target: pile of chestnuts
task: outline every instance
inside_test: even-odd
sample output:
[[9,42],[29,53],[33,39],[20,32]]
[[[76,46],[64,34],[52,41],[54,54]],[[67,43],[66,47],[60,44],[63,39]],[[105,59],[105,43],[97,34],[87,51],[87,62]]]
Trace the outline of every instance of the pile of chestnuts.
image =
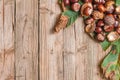
[[85,31],[89,34],[93,33],[94,35],[93,37],[97,40],[101,42],[102,41],[106,40],[106,39],[111,42],[116,40],[119,39],[120,35],[120,6],[116,6],[114,0],[82,0],[83,4],[81,6],[78,2],[80,1],[78,0],[62,0],[64,1],[64,5],[66,6],[70,6],[73,11],[81,13],[79,14],[84,17],[85,27]]

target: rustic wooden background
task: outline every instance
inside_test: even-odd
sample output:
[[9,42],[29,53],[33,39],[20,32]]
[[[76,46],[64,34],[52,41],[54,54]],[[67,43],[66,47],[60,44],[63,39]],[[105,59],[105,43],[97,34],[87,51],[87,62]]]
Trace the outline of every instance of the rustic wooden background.
[[55,24],[57,18],[61,11],[58,4],[57,5],[57,0],[0,0],[0,80],[103,80],[101,75],[100,77],[100,70],[99,65],[104,56],[106,55],[102,50],[99,44],[95,42],[87,36],[84,32],[84,26],[82,18],[80,18],[70,27],[66,29],[61,31],[57,34],[52,34],[52,30]]

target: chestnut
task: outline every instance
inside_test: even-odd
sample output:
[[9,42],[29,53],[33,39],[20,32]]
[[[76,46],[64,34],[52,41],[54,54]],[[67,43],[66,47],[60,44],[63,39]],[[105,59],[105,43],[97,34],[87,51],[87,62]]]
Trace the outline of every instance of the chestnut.
[[116,21],[115,20],[114,27],[118,27],[119,23],[120,22]]
[[63,0],[65,6],[69,6],[70,5],[70,1],[68,0]]
[[115,9],[115,5],[114,7],[115,2],[111,0],[109,2],[108,0],[105,4],[107,14],[108,13],[113,13]]
[[111,6],[106,7],[106,12],[109,13],[113,13],[115,9],[113,5]]
[[105,33],[106,32],[110,32],[114,30],[114,26],[113,25],[109,26],[110,25],[105,25],[104,28]]
[[86,24],[89,24],[93,23],[94,20],[91,16],[89,19],[88,17],[85,21]]
[[75,3],[79,1],[80,0],[70,0],[71,3]]
[[91,15],[93,11],[93,7],[91,3],[86,3],[82,5],[81,10],[82,11],[80,11],[82,16],[90,16]]
[[95,30],[96,33],[101,33],[102,32],[102,28],[100,27],[96,27]]
[[97,26],[100,27],[104,26],[104,24],[103,20],[99,20],[97,23]]
[[84,15],[89,16],[92,12],[91,11],[91,7],[86,7],[83,12]]
[[71,5],[71,9],[76,12],[78,12],[80,9],[80,4],[78,3],[74,3]]
[[105,16],[104,19],[105,24],[109,25],[113,25],[115,23],[115,19],[113,15],[111,14],[109,14]]
[[96,28],[95,22],[92,23],[85,26],[85,30],[87,33],[91,33],[95,31],[95,26]]
[[119,15],[115,14],[113,15],[116,20],[118,17],[118,16]]
[[112,42],[118,39],[119,39],[120,36],[119,35],[117,32],[113,31],[114,32],[110,32],[107,36],[108,41]]
[[96,19],[103,19],[104,18],[104,14],[102,12],[95,10],[94,10],[92,14],[93,18]]
[[120,28],[119,26],[116,30],[117,33],[120,34]]
[[105,0],[94,0],[94,3],[99,4],[104,4],[105,2]]
[[83,2],[88,3],[88,2],[92,2],[94,0],[83,0]]
[[90,24],[85,26],[85,31],[88,33],[90,33],[94,31],[94,30],[91,29],[92,27]]
[[120,20],[120,15],[117,15],[119,22]]
[[99,5],[95,4],[93,6],[94,10],[96,10],[98,6]]
[[106,9],[105,9],[104,5],[100,4],[99,6],[98,4],[98,10],[101,12],[105,12]]
[[105,35],[101,34],[103,33],[99,33],[96,35],[96,39],[101,42],[103,42],[105,39]]
[[115,3],[115,1],[113,0],[106,0],[105,6],[107,7],[108,6],[114,5]]

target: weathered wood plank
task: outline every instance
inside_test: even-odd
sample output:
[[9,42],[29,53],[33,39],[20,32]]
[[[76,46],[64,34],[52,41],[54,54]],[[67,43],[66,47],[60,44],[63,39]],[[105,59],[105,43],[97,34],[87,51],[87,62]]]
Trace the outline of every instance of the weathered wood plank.
[[13,30],[14,26],[14,0],[0,0],[0,80],[14,80],[14,28]]
[[100,74],[100,63],[104,56],[106,55],[105,52],[104,53],[100,45],[101,44],[99,44],[88,36],[84,31],[84,23],[82,18],[79,18],[76,22],[75,30],[76,34],[76,80],[102,80],[102,76]]
[[84,31],[84,25],[83,20],[84,19],[80,18],[76,21],[75,25],[75,29],[76,41],[76,53],[75,58],[76,56],[75,60],[76,58],[76,64],[75,62],[76,68],[76,80],[87,80],[86,73],[86,68],[87,68],[86,64],[87,60],[86,56],[88,52],[87,50],[88,48],[87,42],[86,35]]
[[[52,33],[53,28],[56,21],[60,13],[60,9],[58,3],[57,5],[57,0],[40,0],[40,4],[37,0],[0,0],[0,80],[103,80],[101,76],[100,75],[100,69],[99,65],[101,61],[106,54],[102,50],[99,44],[94,41],[84,33],[84,24],[82,18],[80,18],[70,27],[66,29],[61,31],[57,34]],[[14,23],[14,17],[16,21]],[[40,14],[38,14],[38,11],[39,10]],[[38,27],[38,23],[39,25],[40,23],[39,28]],[[38,8],[38,3],[39,5],[39,9]],[[15,63],[15,68],[14,65],[14,61]]]
[[63,55],[62,57],[63,53],[63,32],[61,31],[60,33],[56,34],[55,34],[51,31],[53,31],[53,28],[55,24],[54,22],[56,22],[56,20],[60,13],[60,9],[58,5],[57,7],[57,0],[51,0],[48,5],[50,6],[50,10],[49,8],[50,11],[48,19],[52,20],[50,21],[50,25],[48,26],[47,27],[47,33],[46,31],[47,35],[47,47],[49,58],[49,80],[63,80]]
[[48,20],[50,17],[48,13],[49,13],[48,7],[48,3],[47,5],[48,1],[46,0],[40,0],[40,7],[39,5],[40,10],[39,13],[40,11],[39,17],[40,21],[39,24],[40,22],[39,29],[39,73],[40,71],[39,78],[41,80],[49,80],[49,61],[48,63],[49,59],[49,55],[47,49],[47,27],[50,27],[47,25],[50,25],[49,21],[51,20]]
[[75,51],[76,53],[75,48],[75,36],[76,38],[75,34],[74,30],[75,32],[74,28],[74,25],[73,25],[68,28],[64,30],[64,45],[63,43],[64,47],[63,45],[64,49],[64,59],[63,57],[64,63],[64,80],[75,80]]
[[[56,21],[55,17],[59,16],[55,13],[60,13],[59,10],[59,8],[56,8],[57,2],[58,1],[50,0],[52,1],[45,0],[41,0],[40,3],[40,21],[39,32],[40,51],[39,56],[40,80],[96,80],[101,79],[100,74],[100,69],[99,65],[101,60],[104,56],[105,55],[102,50],[99,44],[98,44],[91,39],[84,31],[84,24],[82,18],[79,18],[76,22],[76,24],[68,28],[63,31],[59,31],[61,32],[57,34],[52,34],[51,31]],[[63,50],[63,54],[62,52]],[[45,3],[46,2],[48,3]]]
[[[39,63],[40,73],[39,77],[40,75],[40,80],[63,80],[63,31],[59,32],[61,33],[55,34],[53,32],[53,28],[55,24],[56,20],[60,13],[60,9],[57,3],[57,0],[40,0],[40,20],[39,33],[40,31],[39,36],[39,41],[40,45],[39,52],[40,50],[39,55]],[[46,2],[48,3],[45,3]]]
[[16,78],[14,79],[19,80],[38,80],[38,0],[16,0],[16,19],[15,36],[16,45],[15,56],[15,70],[16,72],[15,71]]

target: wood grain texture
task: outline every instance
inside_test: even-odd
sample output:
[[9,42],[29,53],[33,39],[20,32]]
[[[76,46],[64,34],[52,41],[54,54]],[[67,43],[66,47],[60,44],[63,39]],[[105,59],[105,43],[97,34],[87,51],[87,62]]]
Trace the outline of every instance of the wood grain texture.
[[[89,37],[84,31],[84,26],[83,19],[81,18],[78,19],[75,24],[64,30],[60,31],[60,33],[56,34],[51,33],[51,29],[55,26],[53,24],[57,18],[59,13],[59,7],[53,6],[58,4],[56,0],[41,0],[40,3],[40,24],[39,35],[40,49],[39,56],[40,76],[40,80],[103,80],[103,76],[101,76],[100,71],[100,63],[106,54],[103,51],[100,45]],[[58,62],[56,64],[56,61],[60,61]],[[57,42],[57,47],[56,44],[56,40]],[[60,70],[60,74],[59,72]],[[59,52],[56,52],[57,51]]]
[[[56,19],[59,15],[60,13],[60,9],[57,3],[57,0],[40,0],[40,14],[39,19],[40,17],[39,36],[39,44],[40,42],[39,47],[40,45],[39,49],[40,53],[39,51],[39,68],[40,76],[39,74],[40,80],[64,80],[63,78],[64,74],[63,69],[63,32],[61,32],[58,34],[53,34],[53,26],[55,25]],[[53,4],[54,3],[56,4]]]
[[83,20],[80,16],[74,24],[56,34],[52,32],[57,19],[59,16],[61,12],[60,8],[58,4],[58,0],[0,0],[0,80],[104,80],[103,77],[100,73],[100,63],[101,61],[105,56],[107,52],[103,52],[103,51],[100,45],[89,37],[84,31],[84,25]]
[[13,30],[14,26],[14,0],[8,0],[10,1],[6,0],[0,0],[0,80],[13,80],[14,78],[14,49],[15,51],[14,46],[14,28]]
[[16,0],[16,19],[15,36],[16,47],[15,54],[15,70],[16,68],[15,72],[15,74],[16,72],[15,77],[16,75],[15,80],[38,80],[38,0]]

